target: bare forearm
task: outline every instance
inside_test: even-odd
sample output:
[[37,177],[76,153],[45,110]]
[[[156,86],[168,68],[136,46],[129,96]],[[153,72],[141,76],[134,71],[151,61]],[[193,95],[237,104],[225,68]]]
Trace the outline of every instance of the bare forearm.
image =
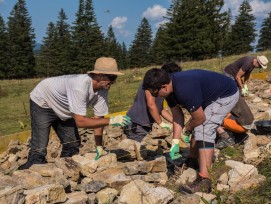
[[79,116],[81,117],[75,116],[74,117],[75,121],[78,128],[97,128],[107,126],[109,123],[109,119],[107,118],[91,118],[84,116]]
[[172,116],[167,110],[163,109],[161,113],[162,117],[166,119],[168,121],[172,123],[173,121],[173,117]]

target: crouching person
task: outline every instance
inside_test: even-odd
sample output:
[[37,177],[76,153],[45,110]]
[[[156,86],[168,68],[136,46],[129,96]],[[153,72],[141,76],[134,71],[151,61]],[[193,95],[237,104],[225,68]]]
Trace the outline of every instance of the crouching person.
[[[180,157],[179,150],[179,141],[180,137],[184,142],[189,142],[191,139],[190,158],[199,163],[199,176],[193,183],[186,185],[181,185],[180,189],[188,193],[194,193],[198,191],[210,192],[212,184],[209,175],[209,171],[212,164],[212,157],[214,153],[214,146],[216,135],[216,128],[220,125],[227,114],[232,110],[239,98],[239,92],[236,83],[228,77],[218,73],[209,71],[195,69],[187,71],[173,73],[170,75],[163,70],[154,68],[146,72],[143,83],[143,88],[150,91],[153,96],[158,96],[166,98],[168,104],[171,109],[173,117],[173,137],[172,146],[170,150],[170,155],[172,159],[176,159]],[[188,123],[184,125],[184,114],[181,108],[185,108],[190,113],[191,117]],[[191,140],[192,133],[194,134]]]
[[[130,118],[126,116],[117,116],[109,118],[103,118],[108,112],[108,91],[115,82],[118,75],[123,75],[118,70],[116,59],[101,57],[96,60],[93,71],[89,71],[88,74],[67,75],[45,79],[38,84],[30,94],[30,101],[31,123],[32,131],[30,143],[30,150],[27,162],[23,165],[19,167],[20,170],[29,168],[34,164],[41,164],[46,163],[46,150],[49,140],[49,135],[51,127],[54,129],[62,144],[62,148],[61,157],[70,157],[79,153],[80,140],[78,128],[94,128],[96,147],[96,160],[100,157],[103,151],[102,142],[103,127],[108,125],[123,126],[130,124]],[[87,117],[87,106],[92,106],[94,114],[93,118]]]

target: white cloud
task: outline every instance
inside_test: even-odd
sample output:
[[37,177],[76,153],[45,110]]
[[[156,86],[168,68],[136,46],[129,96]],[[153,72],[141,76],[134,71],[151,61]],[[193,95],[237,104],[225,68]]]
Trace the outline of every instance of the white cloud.
[[168,19],[164,19],[164,20],[158,22],[154,24],[155,28],[157,29],[162,25],[168,22],[169,20]]
[[[269,1],[266,2],[262,0],[250,0],[249,3],[252,9],[252,13],[256,18],[260,18],[261,19],[267,17],[267,15],[271,10],[271,2]],[[226,10],[231,9],[232,15],[234,17],[238,15],[239,8],[242,2],[243,1],[237,0],[225,0],[225,5],[224,3],[223,11],[228,11]]]
[[111,24],[113,28],[122,29],[127,21],[128,20],[127,17],[116,17],[112,20]]
[[153,5],[153,7],[151,7],[147,8],[147,10],[143,12],[142,17],[144,17],[150,20],[155,21],[161,21],[166,14],[167,10],[167,9],[161,6],[162,5]]

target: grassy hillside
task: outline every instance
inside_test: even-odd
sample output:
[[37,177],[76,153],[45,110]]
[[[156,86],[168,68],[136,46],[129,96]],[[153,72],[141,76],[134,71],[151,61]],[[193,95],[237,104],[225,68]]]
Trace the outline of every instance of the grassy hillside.
[[[0,81],[0,136],[11,134],[30,129],[29,110],[29,94],[41,79],[27,79],[25,80],[4,80]],[[146,71],[153,67],[145,67],[145,68],[125,70],[125,75],[118,78],[117,83],[113,85],[109,93],[109,109],[110,113],[121,111],[128,110],[133,102],[137,89],[143,78]],[[238,56],[234,56],[226,57],[221,59],[217,58],[201,61],[196,61],[181,63],[183,70],[198,68],[211,70],[221,72],[225,66],[245,55],[240,55]],[[253,56],[265,54],[267,58],[271,60],[271,51],[267,52],[252,54]],[[260,72],[263,70],[255,69],[255,72]],[[162,65],[152,66],[155,67],[159,67]]]

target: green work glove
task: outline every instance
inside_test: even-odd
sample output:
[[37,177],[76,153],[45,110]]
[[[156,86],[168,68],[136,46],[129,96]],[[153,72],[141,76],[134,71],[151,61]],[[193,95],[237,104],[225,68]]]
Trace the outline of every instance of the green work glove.
[[162,128],[164,128],[168,130],[169,131],[173,130],[172,129],[172,124],[168,124],[164,122],[162,122],[158,125]]
[[244,88],[241,89],[242,94],[243,96],[247,96],[248,94],[248,89],[244,87]]
[[173,139],[172,142],[172,144],[169,155],[171,156],[169,157],[173,160],[177,160],[175,159],[181,158],[181,154],[179,152],[179,139]]
[[109,125],[115,126],[119,126],[123,127],[129,125],[131,122],[131,118],[128,116],[118,115],[116,116],[111,116],[110,118]]
[[185,143],[189,143],[191,139],[191,133],[187,131],[185,127],[184,127],[181,134],[181,140]]
[[107,153],[104,151],[102,146],[96,146],[96,155],[95,160],[98,160],[102,155],[106,155]]

